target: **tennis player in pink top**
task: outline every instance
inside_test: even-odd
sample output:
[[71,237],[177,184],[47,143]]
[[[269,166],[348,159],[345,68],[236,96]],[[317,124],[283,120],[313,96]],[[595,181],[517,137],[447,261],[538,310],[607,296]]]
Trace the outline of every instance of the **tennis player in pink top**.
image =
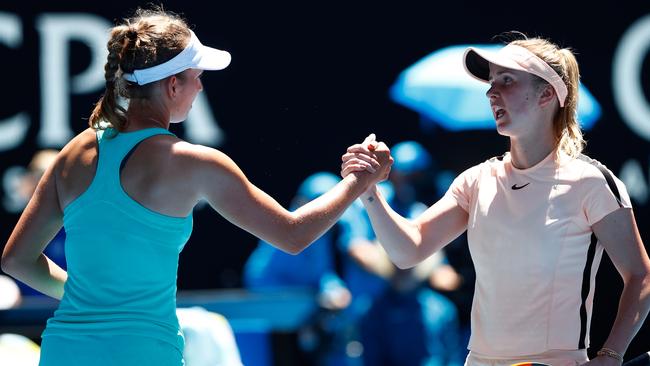
[[[487,95],[496,123],[497,132],[510,138],[510,150],[502,156],[493,158],[468,169],[455,179],[445,196],[415,220],[408,220],[394,212],[373,186],[361,196],[378,238],[396,265],[402,268],[412,267],[442,248],[466,230],[477,277],[472,313],[472,329],[466,366],[508,365],[528,360],[557,366],[585,364],[594,365],[620,365],[627,347],[647,316],[650,306],[650,261],[639,234],[625,186],[602,164],[581,154],[585,143],[576,117],[579,77],[578,64],[573,53],[543,39],[534,38],[512,41],[496,53],[470,48],[465,51],[464,66],[470,75],[489,84]],[[609,336],[596,358],[588,361],[589,329],[595,285],[594,281],[603,250],[607,251],[624,281],[618,312]],[[366,167],[372,152],[362,143],[350,147],[343,157],[342,176]]]

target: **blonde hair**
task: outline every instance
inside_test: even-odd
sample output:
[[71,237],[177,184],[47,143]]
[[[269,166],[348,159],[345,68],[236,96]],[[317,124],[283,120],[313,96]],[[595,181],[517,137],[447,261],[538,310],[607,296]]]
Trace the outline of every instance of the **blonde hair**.
[[[545,39],[539,38],[529,38],[531,39],[516,40],[509,43],[515,45],[524,47],[546,62],[562,79],[567,86],[568,92],[564,103],[564,107],[559,107],[554,117],[553,124],[556,146],[559,147],[558,151],[562,151],[570,156],[575,157],[581,154],[586,144],[579,124],[577,120],[577,112],[579,81],[580,77],[578,64],[574,54],[570,49],[564,48],[560,48],[555,44]],[[547,82],[538,77],[540,84],[547,83]]]
[[119,131],[123,131],[127,124],[125,108],[119,102],[118,97],[126,99],[139,98],[149,98],[152,84],[140,85],[127,81],[122,77],[122,73],[130,73],[137,69],[147,68],[166,62],[181,52],[189,42],[191,35],[188,25],[180,17],[161,8],[145,9],[139,8],[135,13],[133,17],[124,19],[123,23],[112,28],[107,46],[109,52],[105,66],[105,76],[106,86],[104,94],[96,104],[89,119],[89,126],[95,129],[103,129],[107,127],[112,127]]

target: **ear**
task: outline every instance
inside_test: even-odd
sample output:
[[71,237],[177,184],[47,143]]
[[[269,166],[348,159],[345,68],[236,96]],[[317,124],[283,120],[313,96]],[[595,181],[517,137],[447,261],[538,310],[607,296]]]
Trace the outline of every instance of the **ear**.
[[178,92],[178,78],[174,75],[172,75],[172,76],[165,80],[165,82],[164,86],[165,92],[170,99],[174,99],[176,96]]
[[539,104],[542,108],[547,106],[553,102],[553,100],[557,100],[557,98],[555,90],[550,84],[545,84],[541,89],[539,93]]

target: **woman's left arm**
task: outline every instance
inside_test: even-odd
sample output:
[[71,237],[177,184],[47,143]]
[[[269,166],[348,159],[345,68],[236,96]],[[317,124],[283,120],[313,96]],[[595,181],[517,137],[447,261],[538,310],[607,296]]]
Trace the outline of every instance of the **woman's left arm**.
[[[632,209],[628,208],[620,208],[606,216],[592,226],[592,230],[604,248],[623,279],[624,287],[620,298],[618,312],[609,336],[603,346],[613,350],[623,355],[634,337],[642,325],[650,309],[650,260],[644,246],[637,227]],[[605,356],[596,358],[603,361],[612,362],[613,358]]]

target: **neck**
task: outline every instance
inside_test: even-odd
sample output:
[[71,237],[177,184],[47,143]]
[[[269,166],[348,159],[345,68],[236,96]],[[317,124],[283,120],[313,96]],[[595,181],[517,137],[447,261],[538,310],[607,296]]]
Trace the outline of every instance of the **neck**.
[[170,121],[170,114],[168,110],[155,102],[144,99],[132,99],[130,102],[129,107],[126,113],[127,120],[126,131],[133,131],[143,129],[145,128],[158,127],[169,129]]
[[539,163],[551,153],[557,147],[553,138],[540,138],[540,136],[533,136],[532,138],[528,139],[517,138],[511,137],[510,141],[511,143],[510,149],[511,161],[514,167],[521,169],[527,169]]

